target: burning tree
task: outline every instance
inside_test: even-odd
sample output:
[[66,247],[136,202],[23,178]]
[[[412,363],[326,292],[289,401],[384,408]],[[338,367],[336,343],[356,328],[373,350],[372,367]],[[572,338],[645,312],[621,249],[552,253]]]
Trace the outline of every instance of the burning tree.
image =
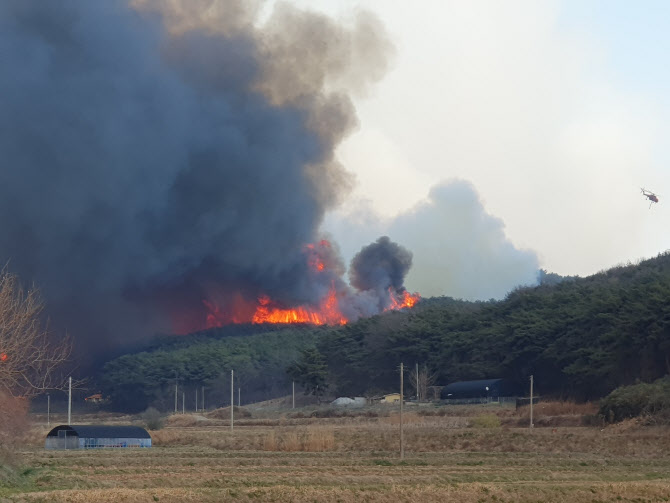
[[43,306],[38,290],[34,289],[25,291],[16,276],[4,270],[0,275],[0,395],[15,397],[29,398],[50,389],[62,388],[63,380],[55,371],[69,358],[71,351],[71,344],[68,337],[55,342],[43,324],[41,317]]

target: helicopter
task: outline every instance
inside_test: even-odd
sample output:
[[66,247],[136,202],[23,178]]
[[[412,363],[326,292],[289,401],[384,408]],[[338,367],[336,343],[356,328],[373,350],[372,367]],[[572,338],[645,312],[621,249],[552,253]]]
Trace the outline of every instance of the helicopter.
[[650,191],[643,188],[641,188],[641,192],[644,196],[650,200],[650,204],[649,206],[650,208],[652,203],[657,203],[659,202],[658,195]]

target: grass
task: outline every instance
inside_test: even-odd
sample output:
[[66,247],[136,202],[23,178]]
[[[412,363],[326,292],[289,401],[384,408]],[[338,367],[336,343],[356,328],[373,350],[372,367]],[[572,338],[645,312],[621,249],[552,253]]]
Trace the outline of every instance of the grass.
[[[215,501],[376,502],[527,502],[550,501],[576,503],[620,501],[639,502],[670,501],[670,430],[666,427],[643,427],[630,423],[623,427],[539,427],[532,429],[514,427],[517,411],[487,408],[463,408],[461,417],[453,409],[447,414],[405,414],[405,460],[398,459],[399,425],[395,413],[362,414],[351,417],[316,417],[307,412],[299,416],[293,411],[266,413],[260,419],[254,412],[237,422],[233,433],[224,419],[196,417],[170,420],[166,428],[152,433],[155,447],[151,449],[121,450],[44,451],[42,428],[29,438],[30,446],[15,454],[19,461],[10,478],[0,483],[0,501],[17,502]],[[472,427],[484,420],[484,427]]]
[[479,428],[497,428],[501,426],[501,422],[499,417],[494,414],[483,414],[473,417],[470,423],[471,426]]

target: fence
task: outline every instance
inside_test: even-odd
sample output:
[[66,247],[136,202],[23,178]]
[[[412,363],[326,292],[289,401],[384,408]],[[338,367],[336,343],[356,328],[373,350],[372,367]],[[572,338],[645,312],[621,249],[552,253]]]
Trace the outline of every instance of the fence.
[[445,405],[459,405],[482,404],[488,404],[493,403],[502,405],[512,403],[516,404],[517,397],[511,396],[513,397],[482,397],[466,398],[444,399],[440,402]]

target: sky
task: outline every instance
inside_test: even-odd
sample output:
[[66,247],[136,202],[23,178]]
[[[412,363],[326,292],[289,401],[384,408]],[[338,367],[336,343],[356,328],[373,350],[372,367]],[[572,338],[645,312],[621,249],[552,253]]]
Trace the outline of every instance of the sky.
[[[379,16],[395,49],[387,73],[379,82],[354,96],[360,126],[338,147],[337,155],[356,182],[343,204],[327,216],[322,228],[337,240],[345,257],[350,257],[364,244],[385,233],[414,252],[414,264],[406,285],[427,294],[486,299],[503,297],[514,286],[533,283],[538,267],[563,275],[589,275],[612,266],[651,257],[670,248],[670,233],[666,232],[670,209],[663,196],[670,193],[667,139],[670,126],[668,121],[670,70],[665,62],[670,48],[670,32],[666,28],[670,4],[660,1],[450,1],[294,0],[298,6],[323,11],[345,22],[363,8]],[[651,207],[639,192],[642,186],[659,194],[660,203]]]

